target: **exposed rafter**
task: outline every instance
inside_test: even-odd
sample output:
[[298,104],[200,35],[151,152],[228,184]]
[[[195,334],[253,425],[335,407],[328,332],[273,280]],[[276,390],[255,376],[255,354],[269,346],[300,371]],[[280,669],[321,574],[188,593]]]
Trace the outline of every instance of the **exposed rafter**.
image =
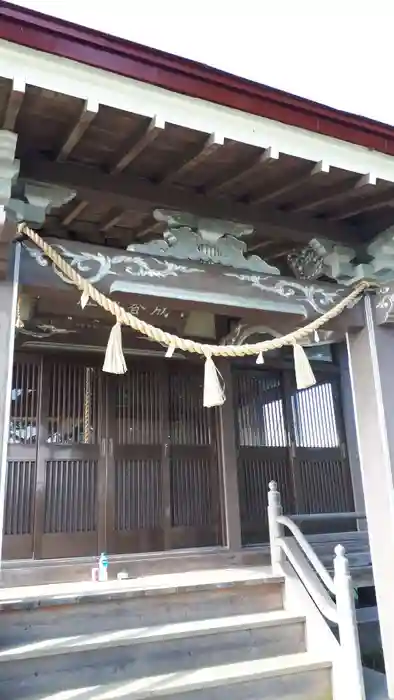
[[255,251],[260,251],[272,245],[272,241],[270,240],[263,240],[255,243],[251,245],[248,245],[248,253],[257,252]]
[[155,221],[151,216],[145,218],[140,226],[134,229],[133,233],[135,238],[139,240],[143,238],[150,233],[154,233],[162,231],[163,227],[163,223]]
[[351,203],[344,206],[334,214],[329,217],[332,220],[340,220],[348,218],[362,212],[370,211],[392,205],[394,204],[394,189],[390,189],[369,200],[362,199],[357,202]]
[[76,121],[70,130],[65,140],[57,153],[56,159],[59,163],[67,159],[82,137],[97,114],[99,109],[99,103],[92,100],[86,100]]
[[100,232],[105,233],[118,224],[124,214],[124,210],[115,207],[108,212],[99,223],[99,228]]
[[69,226],[88,206],[89,202],[85,200],[80,200],[71,210],[61,221],[61,225],[65,227]]
[[207,194],[217,194],[233,185],[254,174],[259,171],[261,167],[279,159],[279,151],[271,146],[263,152],[253,163],[233,175],[229,177],[227,175],[220,181],[205,189]]
[[149,122],[147,126],[146,125],[123,146],[121,150],[115,158],[109,168],[109,172],[113,175],[121,172],[129,166],[143,151],[146,147],[150,145],[165,128],[165,121],[160,117],[156,115]]
[[104,195],[110,205],[125,209],[139,209],[143,206],[183,211],[203,217],[224,219],[253,226],[257,235],[260,231],[264,238],[279,237],[298,242],[308,242],[314,235],[346,243],[353,244],[357,242],[357,232],[352,226],[333,224],[296,214],[288,214],[269,207],[255,206],[226,199],[216,199],[181,187],[157,185],[137,177],[128,175],[113,176],[88,167],[69,163],[55,163],[43,158],[30,158],[21,163],[21,177],[55,183],[76,189],[80,197],[88,201],[102,205]]
[[212,133],[202,144],[194,145],[190,148],[186,155],[183,155],[180,160],[171,167],[160,180],[160,184],[170,184],[176,178],[178,178],[193,169],[211,155],[224,144],[224,138],[220,134]]
[[269,260],[273,260],[284,257],[291,253],[294,249],[294,245],[292,246],[289,245],[288,247],[280,249],[274,249],[271,254],[269,251],[268,256],[267,256]]
[[254,205],[266,203],[271,200],[288,193],[297,188],[304,183],[317,176],[329,173],[330,169],[330,165],[323,161],[321,161],[305,171],[305,168],[299,175],[286,180],[282,182],[273,183],[271,187],[264,192],[257,195],[250,201]]
[[336,183],[325,188],[321,193],[313,192],[297,202],[286,210],[294,212],[309,210],[326,203],[331,202],[346,195],[350,192],[362,191],[364,194],[375,187],[377,181],[375,176],[369,173],[360,178],[348,180],[347,182]]
[[25,82],[21,79],[17,79],[13,81],[6,108],[2,125],[2,129],[14,131],[17,119],[25,94]]

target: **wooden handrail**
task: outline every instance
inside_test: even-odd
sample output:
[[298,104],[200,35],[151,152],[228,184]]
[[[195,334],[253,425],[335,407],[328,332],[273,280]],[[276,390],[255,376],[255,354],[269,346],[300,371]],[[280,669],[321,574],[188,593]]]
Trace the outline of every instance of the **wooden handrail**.
[[[286,516],[277,516],[277,522],[281,525],[288,528],[297,542],[299,546],[303,551],[311,566],[329,591],[335,595],[335,585],[332,577],[313,549],[300,529],[290,517]],[[283,539],[281,545],[283,550]]]
[[339,512],[337,513],[324,513],[302,514],[292,514],[289,516],[292,520],[296,522],[305,521],[328,520],[346,520],[350,519],[357,520],[366,519],[366,513],[350,512]]
[[[335,547],[334,568],[334,579],[328,572],[292,517],[284,516],[281,503],[281,498],[276,482],[270,482],[268,496],[268,517],[272,571],[283,574],[285,570],[282,566],[285,556],[310,597],[325,619],[338,624],[339,639],[347,676],[347,685],[351,692],[351,700],[366,700],[354,599],[354,591],[349,568],[349,563],[343,546],[339,544]],[[289,529],[293,537],[284,537],[284,527]],[[334,595],[335,601],[330,596],[328,591]]]

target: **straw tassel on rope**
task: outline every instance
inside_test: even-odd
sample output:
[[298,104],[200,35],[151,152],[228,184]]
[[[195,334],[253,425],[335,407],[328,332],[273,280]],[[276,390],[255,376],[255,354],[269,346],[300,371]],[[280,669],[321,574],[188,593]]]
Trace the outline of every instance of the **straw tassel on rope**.
[[293,346],[294,359],[294,363],[296,382],[297,389],[304,389],[313,386],[317,382],[308,358],[304,349],[301,345],[295,343]]
[[174,353],[176,348],[174,344],[170,344],[167,349],[165,355],[166,358],[170,358],[172,357]]
[[89,301],[90,297],[89,293],[85,290],[82,293],[80,300],[80,305],[82,309],[84,309]]
[[225,394],[223,378],[218,371],[211,355],[206,356],[204,371],[203,407],[208,407],[221,406],[225,401]]
[[122,340],[121,325],[119,321],[117,321],[111,330],[107,345],[103,367],[102,368],[104,372],[120,375],[127,373],[127,368],[122,347]]
[[256,364],[260,365],[265,363],[264,358],[263,351],[260,351],[258,355],[256,360]]

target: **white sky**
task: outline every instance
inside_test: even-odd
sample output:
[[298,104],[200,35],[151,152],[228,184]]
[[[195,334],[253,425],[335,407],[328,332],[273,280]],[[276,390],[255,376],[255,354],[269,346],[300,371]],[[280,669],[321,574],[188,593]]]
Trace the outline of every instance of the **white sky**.
[[394,0],[197,0],[111,0],[107,3],[90,0],[22,0],[14,3],[150,46],[202,62],[241,76],[341,109],[394,125],[393,73],[394,51]]

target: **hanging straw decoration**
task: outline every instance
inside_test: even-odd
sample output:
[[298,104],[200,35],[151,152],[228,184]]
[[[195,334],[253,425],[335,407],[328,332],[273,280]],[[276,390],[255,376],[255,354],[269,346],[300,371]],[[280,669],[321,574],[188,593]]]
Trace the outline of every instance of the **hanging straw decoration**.
[[263,351],[260,351],[258,355],[256,360],[256,364],[259,365],[264,364],[264,358]]
[[84,309],[89,301],[90,297],[89,293],[85,290],[82,293],[80,300],[80,305],[82,309]]
[[102,368],[104,372],[116,374],[124,374],[127,372],[127,368],[122,347],[122,342],[121,325],[119,321],[117,321],[111,330],[107,345],[103,367]]
[[317,383],[308,358],[304,349],[301,345],[295,343],[293,346],[295,372],[297,389],[304,389],[312,386]]
[[221,406],[225,401],[225,396],[224,383],[222,377],[218,371],[211,355],[207,355],[205,361],[204,372],[203,407],[208,407]]
[[170,344],[167,349],[165,355],[166,358],[171,358],[173,355],[176,349],[174,344]]

